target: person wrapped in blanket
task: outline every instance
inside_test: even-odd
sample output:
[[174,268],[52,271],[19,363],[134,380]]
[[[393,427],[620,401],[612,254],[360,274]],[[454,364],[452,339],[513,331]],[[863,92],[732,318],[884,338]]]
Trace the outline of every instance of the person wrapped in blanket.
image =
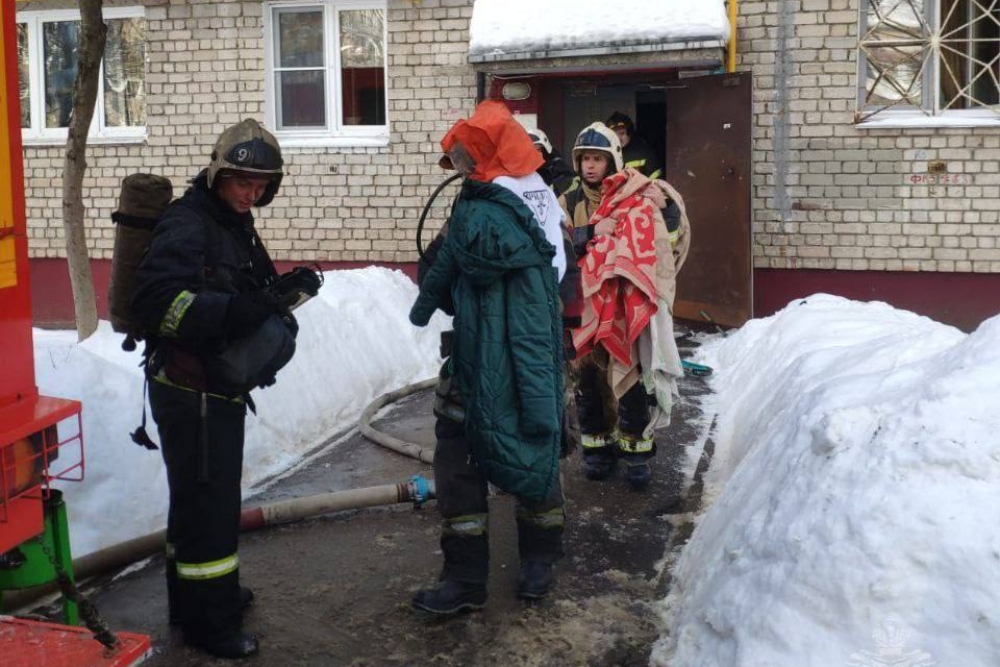
[[441,549],[445,560],[437,585],[417,592],[411,604],[421,611],[444,616],[481,608],[486,604],[489,557],[487,483],[515,496],[518,546],[521,564],[517,595],[528,600],[545,597],[554,584],[553,566],[563,555],[564,504],[559,477],[559,459],[564,429],[563,326],[560,316],[559,279],[565,277],[571,245],[564,234],[564,217],[554,194],[536,171],[544,164],[527,134],[501,102],[489,101],[481,103],[470,118],[458,121],[443,138],[441,166],[461,172],[466,178],[444,229],[423,255],[417,279],[421,290],[409,316],[412,323],[423,327],[437,308],[453,315],[454,332],[441,352],[448,357],[442,370],[434,408],[436,444],[434,463],[438,508],[442,516]]
[[676,275],[685,260],[690,241],[690,228],[682,197],[664,180],[653,181],[634,169],[623,166],[623,153],[617,134],[600,122],[587,126],[578,135],[571,155],[582,186],[559,198],[570,222],[581,276],[583,302],[582,323],[571,332],[575,351],[576,405],[580,424],[585,476],[592,480],[606,480],[614,474],[619,460],[625,465],[626,479],[634,490],[646,489],[652,480],[649,462],[656,452],[653,430],[668,425],[678,377],[683,373],[673,334],[672,308],[676,289]]

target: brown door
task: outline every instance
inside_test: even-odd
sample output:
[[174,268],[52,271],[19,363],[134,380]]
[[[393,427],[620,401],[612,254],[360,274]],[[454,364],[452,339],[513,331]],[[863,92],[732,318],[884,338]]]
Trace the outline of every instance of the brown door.
[[752,78],[748,72],[681,79],[667,86],[667,145],[666,178],[684,198],[692,229],[692,242],[687,259],[679,275],[675,314],[678,318],[739,326],[752,316],[752,260],[750,203],[751,161]]

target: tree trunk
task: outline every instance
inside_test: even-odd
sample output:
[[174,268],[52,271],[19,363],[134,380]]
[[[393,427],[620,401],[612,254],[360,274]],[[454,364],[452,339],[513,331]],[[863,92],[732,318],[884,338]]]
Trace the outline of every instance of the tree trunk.
[[78,340],[84,340],[98,328],[96,301],[86,240],[85,224],[86,210],[83,200],[83,182],[87,167],[86,158],[87,138],[94,112],[99,82],[100,65],[104,50],[107,30],[102,17],[102,0],[80,0],[79,5],[81,16],[80,32],[81,36],[78,66],[73,95],[73,106],[67,140],[63,179],[63,215],[66,238],[66,250],[74,301]]

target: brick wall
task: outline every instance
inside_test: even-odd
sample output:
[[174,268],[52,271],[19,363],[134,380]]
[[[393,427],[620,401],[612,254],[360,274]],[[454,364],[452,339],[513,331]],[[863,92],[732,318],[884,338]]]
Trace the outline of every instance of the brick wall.
[[[416,221],[428,196],[447,174],[436,165],[440,139],[454,121],[470,114],[476,98],[476,74],[466,62],[471,0],[388,0],[389,146],[382,148],[285,148],[286,176],[277,199],[257,215],[262,237],[277,259],[358,262],[415,262]],[[262,1],[146,0],[140,3],[105,0],[105,6],[145,5],[148,24],[148,140],[141,144],[94,144],[89,147],[85,199],[88,206],[88,241],[93,259],[110,259],[113,234],[110,215],[114,209],[120,180],[131,172],[147,170],[170,177],[180,195],[186,181],[205,165],[215,139],[225,127],[248,115],[263,120],[265,105]],[[35,257],[64,257],[61,203],[62,146],[25,146],[27,208],[31,254]],[[425,238],[443,221],[449,197],[440,197],[428,222]],[[19,10],[52,9],[76,4],[49,0],[19,4]]]
[[[755,265],[759,268],[795,268],[902,271],[1000,272],[1000,128],[856,129],[858,11],[868,0],[743,0],[740,4],[739,35],[739,68],[754,72],[755,97],[753,208]],[[946,174],[930,175],[929,163],[944,163]]]
[[[860,129],[855,126],[859,0],[743,0],[739,8],[739,67],[754,72],[755,102],[753,206],[755,267],[1000,273],[1000,132],[996,129]],[[414,242],[417,220],[426,198],[445,175],[436,165],[438,141],[454,120],[469,115],[476,96],[476,76],[466,61],[471,0],[388,0],[390,142],[386,148],[286,148],[287,177],[275,204],[259,211],[261,234],[279,259],[357,262],[409,262],[415,260]],[[109,219],[121,177],[136,170],[151,170],[171,177],[180,194],[184,181],[206,164],[211,145],[222,128],[245,116],[264,117],[262,2],[252,1],[145,0],[149,30],[148,139],[144,144],[91,145],[86,194],[89,207],[88,238],[94,258],[109,258],[113,233]],[[62,257],[61,194],[62,146],[28,146],[25,150],[30,247],[34,257]],[[424,236],[444,218],[448,197],[439,198]],[[68,3],[43,0],[18,4],[21,9],[57,8]],[[946,174],[929,175],[929,164],[943,162]],[[131,4],[106,0],[106,6]]]

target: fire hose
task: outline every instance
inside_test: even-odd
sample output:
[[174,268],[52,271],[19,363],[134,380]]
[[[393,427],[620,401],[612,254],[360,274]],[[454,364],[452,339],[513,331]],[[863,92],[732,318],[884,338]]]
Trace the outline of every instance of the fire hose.
[[[410,502],[418,506],[435,497],[434,482],[415,474],[408,482],[326,493],[280,501],[243,509],[240,519],[240,531],[247,532],[273,525],[293,522],[339,511]],[[106,573],[164,551],[166,530],[160,530],[149,534],[113,545],[73,560],[73,567],[76,578],[80,580]],[[22,590],[4,592],[4,605],[12,609],[22,608],[55,589],[56,582]]]

